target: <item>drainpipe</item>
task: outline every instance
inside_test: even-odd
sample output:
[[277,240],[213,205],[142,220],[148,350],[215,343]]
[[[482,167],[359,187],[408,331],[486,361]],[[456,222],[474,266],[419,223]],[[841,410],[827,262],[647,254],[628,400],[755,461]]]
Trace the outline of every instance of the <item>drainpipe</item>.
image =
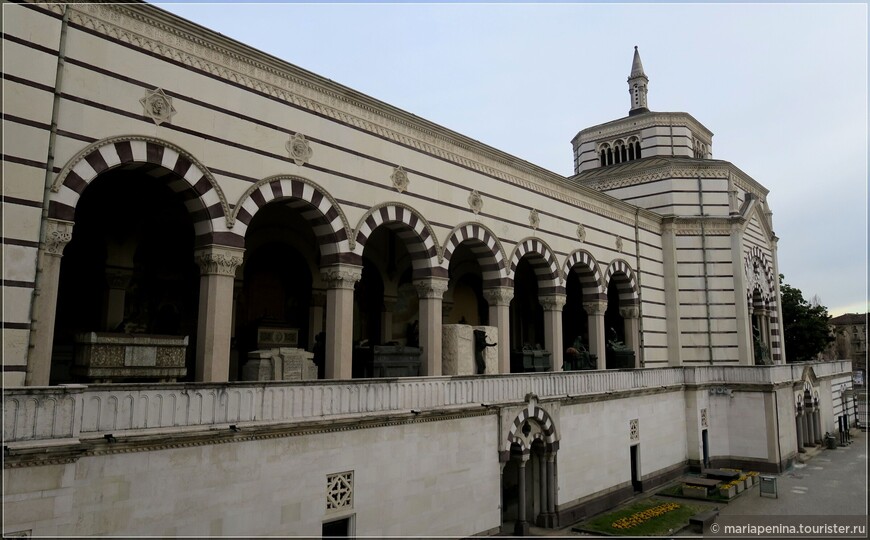
[[639,234],[639,207],[636,207],[635,212],[634,234],[635,238],[636,266],[636,277],[638,293],[638,351],[640,368],[643,368],[645,363],[643,343],[644,343],[643,335],[643,317],[641,291],[642,291],[641,276],[641,266]]
[[699,204],[700,214],[699,219],[701,231],[702,262],[703,270],[705,301],[705,313],[707,325],[709,364],[713,366],[713,353],[711,323],[710,306],[710,296],[708,274],[708,264],[706,251],[705,218],[703,198],[702,181],[698,174],[697,179],[699,198]]
[[[39,229],[39,245],[37,255],[38,266],[34,279],[34,288],[30,301],[30,312],[28,318],[31,322],[28,351],[32,350],[34,341],[34,333],[32,329],[36,300],[40,293],[40,281],[42,262],[45,247],[43,239],[44,229],[48,215],[50,191],[53,182],[54,172],[55,150],[58,126],[58,122],[65,62],[65,53],[70,9],[69,5],[64,5],[59,41],[58,52],[49,138],[45,169],[43,201]],[[28,362],[25,378],[25,385],[30,385],[32,374],[32,365]]]

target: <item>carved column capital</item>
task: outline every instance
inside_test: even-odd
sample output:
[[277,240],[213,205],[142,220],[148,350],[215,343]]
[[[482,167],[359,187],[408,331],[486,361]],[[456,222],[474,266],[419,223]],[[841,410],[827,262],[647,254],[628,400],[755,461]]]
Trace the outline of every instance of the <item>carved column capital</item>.
[[43,232],[43,240],[46,254],[54,256],[61,257],[66,246],[71,240],[74,222],[49,218],[45,220],[45,224]]
[[362,277],[362,266],[343,264],[329,266],[321,269],[321,278],[327,285],[328,289],[353,289],[355,285]]
[[589,302],[583,303],[583,307],[588,315],[596,315],[601,314],[602,316],[607,309],[608,303],[606,302],[602,302]]
[[127,289],[131,280],[133,272],[129,269],[123,268],[107,268],[105,272],[106,282],[109,289],[113,289],[122,290]]
[[418,293],[418,298],[423,299],[441,299],[443,295],[447,290],[449,281],[447,278],[433,277],[414,281],[414,285]]
[[205,248],[197,250],[194,255],[195,260],[200,267],[201,275],[221,275],[234,277],[237,269],[243,262],[244,249],[221,246],[209,246]]
[[503,305],[509,305],[514,295],[513,289],[509,287],[495,287],[491,288],[483,289],[483,295],[490,306]]
[[538,299],[540,304],[544,311],[561,311],[566,303],[566,294],[556,294],[541,296]]
[[635,319],[639,317],[639,306],[629,306],[627,307],[623,307],[619,308],[619,312],[622,317],[626,319]]

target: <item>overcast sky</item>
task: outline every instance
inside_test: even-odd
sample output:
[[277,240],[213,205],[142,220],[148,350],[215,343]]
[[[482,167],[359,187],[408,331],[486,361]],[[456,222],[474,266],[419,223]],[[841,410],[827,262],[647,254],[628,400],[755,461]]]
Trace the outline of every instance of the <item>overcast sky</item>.
[[638,45],[649,82],[649,108],[655,111],[687,111],[713,132],[713,158],[730,161],[770,190],[769,201],[779,242],[779,267],[789,285],[802,289],[805,299],[817,295],[832,315],[867,310],[867,154],[868,13],[866,4],[464,4],[442,3],[420,4],[186,4],[157,2],[165,9],[306,69],[562,175],[573,175],[571,139],[583,128],[627,115],[630,104],[626,84],[634,45]]

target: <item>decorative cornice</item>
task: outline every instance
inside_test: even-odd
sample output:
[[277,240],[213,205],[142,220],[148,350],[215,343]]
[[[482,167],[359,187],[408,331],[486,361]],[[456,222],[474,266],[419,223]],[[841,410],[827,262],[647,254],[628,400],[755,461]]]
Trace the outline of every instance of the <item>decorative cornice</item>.
[[708,145],[712,145],[712,133],[698,121],[687,112],[655,112],[641,116],[629,116],[609,122],[586,128],[580,131],[572,141],[576,147],[588,142],[593,142],[599,139],[610,138],[625,134],[629,135],[637,131],[657,126],[687,127],[696,135],[700,135],[699,139]]
[[67,244],[71,241],[74,224],[74,222],[47,218],[45,224],[43,231],[43,241],[46,254],[54,256],[61,257]]
[[209,246],[209,247],[196,251],[194,255],[194,259],[199,266],[201,271],[201,275],[210,275],[235,276],[237,268],[242,264],[244,260],[243,255],[245,250],[220,246]]
[[[629,225],[634,225],[634,206],[591,189],[567,182],[567,178],[480,143],[297,67],[215,33],[194,26],[177,16],[153,9],[146,4],[71,4],[70,20],[95,32],[147,50],[151,53],[197,69],[335,120],[470,169],[499,179],[547,197]],[[655,213],[642,210],[646,217],[654,222],[659,218]],[[49,4],[51,10],[61,14],[64,6]],[[642,223],[641,227],[652,232],[658,232],[654,226]],[[606,206],[625,207],[623,213],[611,210]],[[589,198],[601,204],[593,204]]]
[[688,217],[684,218],[678,217],[673,220],[675,234],[684,236],[707,235],[721,236],[730,235],[733,231],[733,221],[731,218],[713,217]]

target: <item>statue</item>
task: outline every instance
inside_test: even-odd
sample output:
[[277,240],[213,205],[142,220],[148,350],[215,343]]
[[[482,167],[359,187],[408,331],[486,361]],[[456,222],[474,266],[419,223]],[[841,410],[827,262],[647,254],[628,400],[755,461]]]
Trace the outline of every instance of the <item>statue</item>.
[[769,352],[769,346],[762,340],[759,328],[755,327],[753,339],[754,345],[755,361],[756,365],[768,365],[772,364]]
[[583,344],[582,336],[578,335],[574,341],[571,347],[567,348],[565,355],[567,362],[563,365],[563,370],[591,370],[595,369],[595,364],[592,358],[598,358],[593,355],[591,355]]
[[487,348],[496,346],[498,343],[487,343],[487,338],[485,330],[480,330],[474,329],[474,334],[475,358],[478,374],[485,374],[485,363],[483,355],[483,351]]
[[609,338],[607,342],[609,348],[614,351],[630,351],[631,349],[626,346],[624,342],[619,340],[615,329],[612,326],[609,331]]

